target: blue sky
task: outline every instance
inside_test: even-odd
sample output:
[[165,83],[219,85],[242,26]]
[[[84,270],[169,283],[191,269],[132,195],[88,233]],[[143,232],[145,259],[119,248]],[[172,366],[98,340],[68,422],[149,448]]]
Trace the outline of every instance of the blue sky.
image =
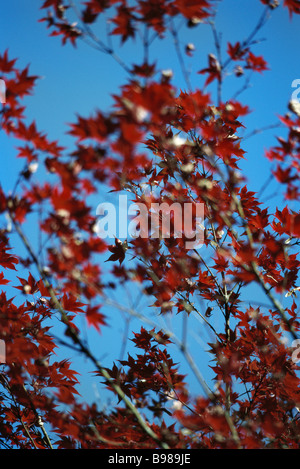
[[[125,79],[125,73],[111,57],[103,55],[80,41],[77,50],[71,46],[61,47],[61,38],[49,38],[45,23],[37,23],[42,13],[38,10],[42,2],[38,0],[27,2],[19,0],[11,0],[2,4],[0,21],[2,50],[9,49],[11,57],[18,57],[20,66],[31,64],[30,71],[41,78],[37,83],[34,96],[27,99],[28,106],[27,111],[29,119],[35,118],[40,129],[48,132],[50,138],[57,139],[67,144],[71,141],[66,135],[66,123],[73,122],[75,113],[87,116],[96,108],[106,109],[112,102],[111,95]],[[241,100],[250,105],[254,112],[249,118],[249,131],[277,122],[277,113],[284,113],[292,91],[291,84],[293,80],[300,77],[297,43],[300,18],[295,16],[290,22],[287,10],[281,7],[272,12],[272,17],[257,37],[260,41],[252,50],[258,55],[263,54],[271,70],[262,74],[253,74],[252,87],[239,96]],[[224,57],[228,41],[233,43],[244,38],[253,28],[264,7],[258,0],[239,0],[239,9],[236,0],[224,0],[220,5],[216,24],[222,32],[222,43]],[[180,37],[182,48],[189,42],[194,42],[196,49],[193,59],[186,57],[186,66],[191,72],[191,79],[194,86],[201,86],[202,77],[196,72],[207,65],[207,53],[213,49],[212,33],[206,25],[189,31]],[[274,142],[275,130],[269,130],[248,140],[245,146],[250,158],[243,165],[254,189],[258,189],[263,182],[267,163],[263,157],[264,149]],[[176,85],[180,88],[185,86],[180,69],[170,42],[154,42],[150,60],[159,57],[159,66],[164,69],[173,68]],[[120,54],[127,60],[138,64],[143,53],[137,42],[129,41]],[[10,142],[1,151],[2,166],[9,161],[7,167],[8,175],[14,177],[15,169],[8,154],[13,155]],[[229,96],[243,85],[242,79],[228,77],[224,84],[225,96]],[[120,38],[113,38],[116,48]],[[3,184],[10,184],[7,174]]]
[[[76,120],[75,113],[88,117],[97,108],[103,110],[108,109],[112,102],[111,94],[116,93],[126,78],[125,73],[113,59],[79,42],[76,50],[71,46],[61,47],[61,38],[50,38],[44,23],[39,23],[38,19],[42,16],[39,7],[43,3],[39,0],[12,0],[2,3],[0,13],[1,44],[0,53],[9,48],[9,58],[19,57],[18,63],[21,68],[29,64],[31,73],[40,76],[33,96],[26,99],[28,120],[36,119],[39,129],[48,133],[50,139],[58,139],[62,145],[72,145],[72,139],[65,134],[68,129],[66,124]],[[272,17],[256,37],[259,41],[252,51],[257,55],[263,55],[271,70],[262,75],[254,73],[251,87],[238,98],[245,104],[249,105],[253,112],[247,119],[247,133],[265,126],[276,123],[278,114],[285,114],[292,91],[291,84],[294,79],[300,78],[299,51],[298,47],[300,18],[295,16],[291,22],[287,10],[279,8],[272,12]],[[220,5],[216,26],[222,33],[222,48],[224,57],[228,41],[232,43],[243,40],[253,29],[263,9],[263,5],[257,0],[224,0]],[[246,140],[242,147],[247,151],[246,160],[240,164],[248,179],[249,190],[259,190],[269,175],[270,164],[264,157],[264,150],[275,143],[275,134],[284,135],[284,128],[266,131]],[[196,48],[193,58],[185,57],[187,69],[191,71],[191,79],[194,87],[200,87],[204,79],[196,72],[207,66],[207,54],[215,51],[210,27],[204,25],[187,31],[180,35],[181,47],[192,41]],[[13,189],[17,173],[24,162],[15,159],[15,142],[0,133],[0,154],[1,168],[0,181],[6,191]],[[159,68],[174,70],[175,83],[179,88],[186,88],[172,44],[167,38],[165,42],[155,42],[149,60],[158,58]],[[136,42],[130,41],[120,53],[125,61],[141,64],[142,50]],[[110,343],[106,343],[101,354],[108,359],[116,358],[115,350],[121,348],[120,336],[125,323],[121,322],[117,326],[119,335],[117,339],[108,335]],[[230,98],[235,91],[243,86],[243,79],[228,77],[224,85],[224,96]],[[204,337],[195,333],[195,347],[203,343]],[[272,195],[277,189],[277,185],[270,185],[265,195]],[[272,197],[268,203],[272,206],[277,203],[282,203],[280,197]],[[91,342],[99,341],[98,335],[91,334]],[[263,298],[256,290],[251,293],[259,299]],[[119,38],[113,38],[116,49],[119,43]],[[113,349],[109,349],[111,342],[115,340]]]

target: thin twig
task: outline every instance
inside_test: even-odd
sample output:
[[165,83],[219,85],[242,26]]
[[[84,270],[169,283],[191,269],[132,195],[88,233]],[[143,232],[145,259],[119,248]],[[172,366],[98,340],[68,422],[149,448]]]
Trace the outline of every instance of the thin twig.
[[192,86],[191,84],[189,75],[186,69],[185,63],[183,57],[180,46],[178,34],[178,31],[172,22],[170,30],[173,37],[174,44],[177,56],[183,76],[187,86],[190,92],[192,90]]

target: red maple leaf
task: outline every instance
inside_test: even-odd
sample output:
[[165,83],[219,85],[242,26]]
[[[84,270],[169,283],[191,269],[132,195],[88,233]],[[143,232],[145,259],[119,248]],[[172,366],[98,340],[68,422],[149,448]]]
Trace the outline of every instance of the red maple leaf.
[[96,330],[100,332],[100,325],[106,325],[105,316],[99,312],[99,306],[95,306],[93,307],[89,305],[86,310],[86,318],[89,325],[95,327]]
[[205,82],[205,86],[206,86],[214,80],[216,79],[219,80],[221,79],[221,68],[220,64],[218,60],[214,54],[209,54],[208,59],[208,63],[209,61],[208,67],[199,71],[198,73],[203,74],[208,73],[208,76]]
[[128,248],[128,246],[127,241],[122,242],[118,239],[116,237],[115,241],[115,245],[113,246],[108,247],[108,250],[113,253],[112,254],[105,262],[111,261],[115,261],[119,260],[120,264],[123,262],[125,258],[125,254]]
[[256,56],[251,52],[249,52],[247,59],[247,63],[246,68],[256,71],[260,73],[268,69],[267,63],[262,56]]

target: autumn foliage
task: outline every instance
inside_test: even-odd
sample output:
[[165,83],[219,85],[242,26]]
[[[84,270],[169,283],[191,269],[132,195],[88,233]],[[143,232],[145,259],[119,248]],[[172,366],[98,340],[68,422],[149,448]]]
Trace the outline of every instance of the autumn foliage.
[[[1,448],[114,449],[215,449],[298,448],[300,437],[299,416],[300,404],[299,369],[292,344],[300,335],[298,298],[300,215],[290,210],[289,203],[300,199],[300,112],[294,106],[278,119],[284,126],[286,137],[279,137],[273,147],[266,150],[266,159],[273,163],[272,176],[282,189],[282,204],[273,211],[248,187],[247,178],[239,169],[240,160],[248,157],[243,147],[244,118],[250,113],[249,103],[235,99],[223,100],[222,81],[252,73],[263,74],[268,68],[267,59],[257,52],[254,38],[275,8],[288,9],[291,19],[300,12],[299,1],[261,0],[263,15],[250,37],[227,45],[226,56],[221,58],[214,20],[219,1],[209,0],[135,0],[92,0],[75,3],[67,0],[41,1],[41,21],[53,36],[60,38],[63,45],[77,47],[78,41],[86,40],[116,61],[126,74],[127,80],[114,95],[114,104],[110,110],[92,109],[90,116],[77,115],[66,130],[75,142],[71,150],[48,138],[35,121],[28,122],[23,99],[33,94],[38,77],[31,75],[28,67],[22,70],[9,51],[0,51],[0,77],[6,82],[6,102],[1,107],[1,127],[16,147],[24,166],[9,194],[0,188],[1,229],[0,234],[0,339],[5,342],[6,360],[0,367],[0,444]],[[155,203],[203,204],[205,208],[204,246],[199,250],[186,250],[184,238],[140,238],[110,242],[98,236],[96,208],[102,188],[109,194],[126,193],[134,202]],[[206,67],[197,69],[200,87],[193,89],[184,62],[185,53],[192,61],[193,45],[179,48],[177,21],[189,29],[210,25],[215,38],[216,51],[207,51]],[[111,317],[118,310],[129,319],[126,339],[131,345],[130,351],[110,364],[102,362],[102,345]],[[189,338],[162,327],[160,318],[173,317],[183,328],[192,316],[197,317],[209,337],[204,348],[209,357],[207,365],[189,352]],[[185,89],[178,89],[171,73],[148,58],[154,40],[161,41],[168,35],[175,41],[174,60],[179,60],[186,83]],[[93,379],[111,398],[106,407],[84,399],[79,391],[81,376],[68,354],[83,356]],[[133,39],[144,42],[144,60],[123,61],[121,49]],[[252,285],[265,295],[265,305],[242,301],[243,290]],[[82,321],[98,335],[99,351],[91,349],[81,329]],[[148,306],[127,306],[128,290],[141,293]],[[34,224],[44,240],[39,247],[30,233]],[[114,35],[119,39],[119,50],[113,48],[109,39]],[[203,366],[208,366],[212,379],[208,381]],[[14,296],[8,295],[8,285],[17,291]],[[108,19],[109,28],[96,27]],[[37,166],[42,169],[42,177],[35,176]],[[70,19],[75,13],[78,18],[76,24]],[[131,328],[130,318],[135,318],[135,327]],[[199,341],[199,357],[204,349]],[[63,345],[65,358],[58,352]]]

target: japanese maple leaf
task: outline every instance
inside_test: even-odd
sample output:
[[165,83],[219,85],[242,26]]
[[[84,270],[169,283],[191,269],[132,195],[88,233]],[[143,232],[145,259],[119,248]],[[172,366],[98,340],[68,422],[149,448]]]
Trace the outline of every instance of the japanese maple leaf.
[[78,313],[80,313],[85,312],[82,310],[82,306],[85,306],[85,304],[78,301],[76,297],[74,295],[68,294],[70,295],[64,294],[62,299],[61,300],[61,304],[63,308],[67,311]]
[[42,9],[47,8],[52,6],[56,8],[58,8],[62,3],[62,1],[60,0],[46,0],[43,4],[41,8]]
[[113,2],[109,2],[106,0],[89,0],[89,1],[84,3],[85,6],[86,4],[87,9],[91,11],[95,14],[97,14],[101,13],[111,5],[109,4]]
[[174,3],[182,15],[189,19],[196,18],[205,18],[210,15],[209,14],[209,10],[211,6],[210,2],[209,2],[205,0],[198,1],[200,0],[176,0]]
[[99,312],[99,306],[93,306],[95,307],[88,306],[86,312],[86,318],[89,326],[93,326],[99,333],[100,331],[100,325],[106,325],[105,319],[104,315]]
[[278,7],[279,5],[279,1],[277,0],[260,0],[264,5],[268,5],[269,7],[273,9]]
[[249,52],[247,59],[247,64],[246,68],[262,73],[261,72],[268,70],[267,63],[263,58],[262,56],[256,56],[251,52]]
[[208,58],[209,64],[208,68],[203,69],[198,72],[200,74],[208,73],[209,75],[206,80],[205,82],[205,86],[206,86],[214,80],[216,79],[219,80],[221,79],[221,68],[220,64],[218,60],[215,56],[214,54],[209,54]]
[[118,14],[114,17],[112,21],[116,24],[116,28],[112,32],[112,34],[117,35],[122,35],[122,44],[130,37],[134,37],[135,33],[135,29],[132,24],[132,20],[134,19],[132,12],[133,9],[122,5],[118,9]]
[[104,262],[112,261],[116,261],[119,260],[120,264],[122,263],[125,258],[125,254],[128,248],[127,241],[122,242],[118,239],[116,237],[115,244],[115,245],[108,248],[111,253],[112,251],[112,255]]
[[293,235],[299,237],[300,235],[300,214],[293,214],[293,216],[291,222],[291,231]]
[[247,49],[242,49],[241,43],[240,42],[236,42],[233,46],[232,44],[228,42],[228,47],[227,52],[231,59],[235,61],[238,60],[242,59],[245,54],[247,51]]
[[19,280],[21,284],[21,286],[13,287],[17,289],[18,289],[22,291],[26,294],[33,294],[37,292],[38,290],[37,284],[34,278],[30,272],[27,279],[17,277]]
[[68,7],[65,5],[64,5],[62,0],[46,0],[43,4],[41,8],[42,9],[50,8],[52,7],[55,11],[56,14],[59,19],[62,19],[63,17],[64,12]]
[[0,285],[5,285],[9,283],[10,281],[5,279],[4,276],[3,272],[1,272],[0,275]]
[[57,23],[56,26],[60,29],[56,31],[54,31],[49,35],[52,36],[62,36],[62,44],[65,45],[69,40],[74,47],[76,47],[76,42],[77,38],[81,36],[82,32],[73,25],[71,25],[63,23]]
[[14,264],[18,264],[19,262],[19,260],[15,257],[11,255],[9,255],[6,251],[12,248],[7,248],[3,242],[2,241],[0,244],[0,265],[6,269],[16,270]]
[[284,6],[286,6],[288,8],[290,16],[292,16],[293,12],[295,14],[300,14],[300,1],[298,0],[284,0]]
[[94,22],[97,18],[98,15],[95,13],[87,6],[85,10],[83,11],[82,15],[82,19],[84,23],[90,24]]
[[8,51],[6,50],[2,56],[0,54],[0,70],[5,73],[9,73],[9,72],[13,71],[14,67],[15,64],[17,59],[9,60],[8,57]]

